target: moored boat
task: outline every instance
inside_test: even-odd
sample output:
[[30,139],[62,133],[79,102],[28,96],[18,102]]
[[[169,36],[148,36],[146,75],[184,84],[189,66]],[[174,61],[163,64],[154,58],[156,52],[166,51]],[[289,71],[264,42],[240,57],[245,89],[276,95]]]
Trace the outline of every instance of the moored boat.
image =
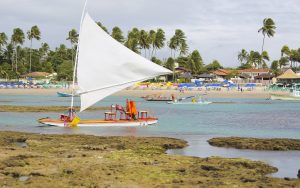
[[[158,119],[157,118],[149,117],[148,111],[137,111],[135,102],[130,100],[129,102],[127,99],[126,109],[119,105],[112,105],[110,111],[104,112],[105,118],[101,120],[78,120],[76,126],[81,127],[101,127],[118,126],[122,127],[123,126],[144,126],[151,125],[157,123]],[[55,126],[61,127],[65,127],[74,126],[74,123],[72,117],[76,116],[74,110],[69,109],[69,110],[67,115],[63,114],[60,117],[60,119],[43,118],[38,120],[40,123]]]
[[[113,109],[113,105],[110,112],[105,112],[105,118],[101,120],[82,120],[77,116],[84,110],[106,97],[116,92],[126,88],[139,82],[151,79],[160,75],[169,74],[173,74],[170,70],[158,65],[135,53],[114,39],[99,27],[96,23],[84,9],[81,24],[73,76],[73,82],[71,98],[71,106],[66,114],[61,115],[59,119],[43,118],[39,120],[40,123],[55,126],[63,127],[78,126],[83,127],[94,126],[98,127],[119,126],[145,126],[157,123],[158,119],[150,116],[147,111],[137,111],[134,101],[127,101],[125,110],[118,105]],[[81,104],[80,113],[77,113],[73,110],[74,98],[75,79],[77,76]],[[117,118],[118,114],[121,117]]]
[[143,98],[147,101],[152,101],[161,102],[172,101],[172,98],[167,96],[158,94],[153,94],[155,95],[151,95],[144,97]]
[[[191,96],[185,97],[178,99],[178,100],[173,97],[175,96],[172,96],[172,101],[166,103],[171,104],[188,105],[205,105],[213,103],[211,102],[206,100],[199,95],[195,95],[197,96]],[[187,99],[191,99],[192,100],[187,100]]]
[[[60,97],[72,97],[72,94],[71,93],[57,92],[57,96]],[[77,96],[79,95],[75,95],[73,96]]]
[[[146,126],[156,124],[158,120],[157,118],[145,118],[147,119],[128,120],[80,120],[80,122],[75,126],[82,127],[111,127],[109,126],[118,127],[129,127]],[[47,118],[39,119],[40,123],[60,127],[68,127],[71,125],[62,120],[56,120]]]
[[167,102],[168,104],[172,104],[187,105],[205,105],[210,104],[213,102],[206,101],[192,102],[183,102],[177,101],[179,102],[175,102],[171,101],[173,102]]
[[300,100],[300,96],[291,94],[285,94],[287,95],[281,94],[270,94],[270,99],[273,100]]

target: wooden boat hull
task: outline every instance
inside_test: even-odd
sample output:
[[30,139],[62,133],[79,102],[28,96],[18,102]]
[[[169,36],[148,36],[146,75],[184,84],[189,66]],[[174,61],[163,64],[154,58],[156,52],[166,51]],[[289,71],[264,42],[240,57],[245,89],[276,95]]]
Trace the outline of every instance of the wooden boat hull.
[[[159,121],[158,120],[157,118],[145,118],[141,119],[142,118],[135,120],[80,120],[79,124],[76,126],[81,127],[131,127],[146,126],[155,124]],[[43,118],[38,121],[41,123],[47,125],[61,127],[68,127],[70,122],[67,122],[67,123],[61,120],[57,119],[56,119]]]
[[145,99],[147,101],[151,101],[162,102],[173,101],[170,99]]
[[184,105],[205,105],[213,103],[211,102],[207,102],[209,101],[205,102],[166,102],[169,104]]
[[293,96],[287,95],[272,94],[271,95],[271,100],[300,100],[300,97]]

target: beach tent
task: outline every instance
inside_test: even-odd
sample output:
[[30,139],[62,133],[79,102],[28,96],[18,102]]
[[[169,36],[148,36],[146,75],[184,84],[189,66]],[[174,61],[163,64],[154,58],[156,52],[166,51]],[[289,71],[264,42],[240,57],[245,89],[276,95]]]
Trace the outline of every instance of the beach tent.
[[179,88],[184,87],[195,87],[196,85],[192,83],[182,83],[178,85]]
[[299,76],[294,72],[292,71],[294,70],[289,69],[286,71],[281,75],[277,77],[278,82],[287,84],[288,83],[296,83],[300,82],[300,76]]
[[195,80],[195,84],[198,88],[199,87],[203,86],[203,81],[197,80]]
[[249,83],[251,84],[246,84],[245,87],[256,87],[256,84],[255,84]]
[[207,84],[204,86],[209,87],[221,87],[222,85],[221,84],[213,83],[211,84]]

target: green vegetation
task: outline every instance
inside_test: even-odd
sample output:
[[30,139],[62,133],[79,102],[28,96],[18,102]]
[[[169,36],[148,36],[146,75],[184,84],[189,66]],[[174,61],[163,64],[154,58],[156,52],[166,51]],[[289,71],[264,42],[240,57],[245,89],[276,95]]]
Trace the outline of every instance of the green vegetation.
[[[244,49],[243,49],[239,52],[237,57],[239,62],[240,62],[240,66],[239,69],[256,68],[268,68],[267,63],[268,62],[269,62],[271,58],[269,57],[268,52],[264,50],[265,38],[266,36],[270,37],[274,37],[276,28],[275,23],[271,18],[265,18],[263,21],[263,26],[258,30],[259,34],[261,32],[263,36],[263,39],[261,53],[257,51],[250,50],[250,52],[248,52]],[[291,49],[286,45],[284,45],[281,50],[281,58],[277,60],[273,60],[270,67],[272,71],[276,76],[280,73],[280,69],[286,66],[290,65],[290,69],[291,67],[295,71],[299,69],[298,63],[300,63],[300,48],[296,49]]]
[[82,135],[47,135],[11,132],[0,132],[0,187],[104,187],[300,187],[300,181],[295,179],[287,179],[273,178],[265,175],[278,171],[277,169],[262,162],[237,158],[235,159],[215,157],[202,158],[172,155],[164,154],[167,149],[183,148],[188,145],[185,141],[171,138],[158,138],[150,137],[146,138],[132,137],[102,137]]
[[218,138],[213,138],[209,140],[208,141],[210,145],[221,147],[233,148],[242,149],[263,150],[276,150],[274,151],[280,150],[284,150],[282,151],[289,150],[300,150],[300,140],[298,139],[280,139],[276,138],[272,139],[249,138],[237,137],[220,137]]
[[[34,39],[41,40],[41,31],[35,24],[27,33],[27,37],[30,42],[30,47],[24,47],[25,35],[22,29],[15,28],[10,38],[4,33],[0,33],[0,77],[8,79],[17,79],[21,76],[31,72],[40,71],[52,73],[54,72],[58,73],[57,80],[72,80],[72,75],[77,47],[78,39],[78,33],[75,29],[71,29],[68,33],[66,39],[71,43],[70,48],[62,44],[52,50],[47,43],[43,42],[40,47],[36,49],[32,49],[32,44]],[[101,22],[96,22],[106,33],[110,35],[119,42],[135,52],[142,55],[146,58],[173,71],[176,64],[188,70],[194,75],[213,71],[223,67],[218,60],[214,60],[209,64],[205,64],[198,50],[190,50],[187,41],[187,37],[183,30],[176,29],[174,34],[168,41],[164,30],[160,28],[148,31],[143,29],[133,28],[128,32],[126,37],[120,27],[113,27],[111,33]],[[264,48],[265,40],[265,36],[273,37],[276,29],[275,22],[270,18],[263,19],[263,26],[257,31],[263,34],[263,39],[261,52],[254,50],[248,50],[242,49],[237,56],[240,63],[238,69],[257,68],[267,68],[271,59],[268,53]],[[300,48],[296,49],[291,49],[286,45],[281,48],[281,58],[277,60],[272,60],[272,71],[275,75],[280,73],[280,69],[289,65],[292,69],[297,70],[300,59]],[[157,58],[157,52],[166,47],[170,49],[170,56],[163,59]]]
[[[5,105],[0,105],[0,112],[25,112],[23,113],[30,112],[60,112],[67,111],[69,107],[65,106],[23,106]],[[88,111],[95,111],[104,110],[108,110],[111,108],[109,107],[91,107],[86,110]],[[75,107],[75,111],[79,111],[80,110],[79,107]]]
[[[30,72],[41,71],[50,73],[54,72],[58,73],[57,80],[72,80],[72,74],[74,66],[75,57],[79,35],[75,29],[70,30],[66,38],[69,42],[70,40],[71,48],[69,48],[63,44],[53,50],[52,51],[47,43],[41,43],[40,49],[32,49],[33,39],[41,40],[41,33],[38,26],[33,26],[27,33],[27,37],[30,42],[30,48],[22,46],[25,40],[24,32],[19,28],[14,29],[13,36],[12,34],[10,41],[5,33],[0,33],[0,77],[8,79],[17,79],[22,75],[24,75]],[[182,30],[177,29],[169,41],[167,41],[164,30],[160,28],[148,31],[135,28],[129,31],[127,37],[125,38],[122,31],[119,27],[113,27],[111,34],[112,37],[136,53],[141,54],[146,58],[150,59],[154,62],[173,70],[176,62],[180,65],[190,70],[194,73],[199,73],[205,71],[202,58],[199,51],[195,50],[190,54],[188,54],[188,47],[185,34]],[[162,60],[156,57],[158,51],[166,46],[167,43],[171,51],[171,56],[173,62],[170,61],[171,59]],[[102,23],[98,22],[96,23],[106,32],[110,34],[107,28]]]

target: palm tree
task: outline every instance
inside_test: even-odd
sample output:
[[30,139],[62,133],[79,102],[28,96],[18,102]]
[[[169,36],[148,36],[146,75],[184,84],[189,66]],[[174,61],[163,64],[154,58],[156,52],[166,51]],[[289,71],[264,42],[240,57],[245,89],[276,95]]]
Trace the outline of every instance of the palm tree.
[[298,50],[296,50],[292,49],[291,51],[290,49],[290,53],[289,58],[291,62],[291,67],[292,69],[297,70],[297,63],[300,62],[300,54]]
[[139,37],[140,33],[139,30],[137,28],[133,28],[128,34],[127,39],[125,43],[125,46],[130,49],[136,53],[140,54],[139,41],[140,35]]
[[150,48],[150,40],[148,32],[144,31],[146,30],[142,30],[140,31],[139,40],[139,44],[142,50],[143,48],[145,51],[145,55],[143,56],[147,57],[146,50]]
[[186,42],[182,42],[179,47],[180,56],[185,55],[188,53],[188,46]]
[[[168,46],[171,50],[171,57],[173,57],[173,53],[172,52],[176,50],[175,37],[172,37],[168,43]],[[174,53],[175,55],[175,52]]]
[[60,44],[60,45],[57,49],[56,47],[56,51],[60,58],[65,59],[65,58],[67,55],[67,49],[65,45],[64,44]]
[[258,68],[259,66],[262,62],[261,54],[259,52],[255,51],[250,51],[250,52],[247,59],[247,64],[253,65],[251,66],[254,67]]
[[[13,31],[13,33],[11,39],[12,44],[14,49],[15,49],[15,58],[16,68],[16,72],[19,70],[17,70],[18,68],[18,53],[17,55],[18,51],[17,48],[16,48],[18,44],[22,45],[24,43],[25,37],[24,32],[19,28],[15,28]],[[12,69],[13,71],[13,66]]]
[[100,22],[96,22],[98,26],[102,28],[105,32],[109,34],[109,33],[106,27]]
[[74,57],[75,45],[77,45],[78,41],[78,37],[79,35],[75,29],[71,29],[73,30],[69,31],[68,36],[69,37],[65,40],[69,40],[71,44],[72,52],[72,64],[74,67],[75,62],[74,61]]
[[7,70],[6,72],[1,66],[0,69],[0,74],[2,77],[4,74],[7,82],[8,76]]
[[270,59],[270,58],[267,51],[263,51],[260,58],[261,58],[260,63],[262,67],[263,68],[267,68],[266,60],[267,61],[271,60]]
[[154,30],[150,30],[149,33],[149,38],[150,48],[152,48],[151,55],[150,53],[150,49],[149,52],[149,56],[152,58],[154,56],[155,44],[156,32]]
[[287,57],[290,53],[290,50],[288,46],[286,45],[284,45],[281,50],[281,57],[284,57],[282,56],[287,55]]
[[274,73],[276,77],[279,73],[279,72],[278,68],[280,64],[278,60],[276,60],[272,62],[271,65],[271,69],[273,73],[273,75]]
[[[169,46],[171,49],[172,46],[174,51],[175,49],[174,56],[175,59],[176,55],[177,54],[175,54],[178,49],[180,50],[180,55],[183,54],[185,54],[187,51],[188,47],[186,43],[186,37],[183,31],[179,29],[178,28],[175,32],[175,34],[170,40]],[[171,47],[170,46],[171,44]]]
[[155,55],[156,55],[156,50],[159,49],[163,48],[164,47],[166,38],[165,37],[165,33],[162,29],[158,28],[156,32],[154,30],[154,34],[152,31],[152,37],[151,36],[151,30],[150,33],[150,38],[153,38],[152,41],[152,47],[153,49],[151,57],[152,55],[153,57],[153,50]]
[[38,27],[38,25],[37,27],[36,25],[32,27],[31,30],[30,29],[27,33],[27,37],[30,41],[30,59],[29,57],[30,61],[29,72],[31,72],[31,59],[32,43],[33,39],[40,40],[41,36],[41,33]]
[[288,65],[289,61],[288,57],[281,57],[278,62],[280,69],[285,66]]
[[41,61],[45,59],[46,58],[47,58],[50,47],[49,46],[47,43],[42,43],[41,47],[39,48],[40,60],[38,61],[43,62]]
[[159,65],[162,65],[163,64],[161,60],[155,57],[153,57],[152,56],[151,61]]
[[173,70],[175,67],[175,62],[173,58],[169,57],[165,63],[165,65],[164,66],[168,69],[173,71]]
[[119,27],[115,27],[112,29],[112,33],[111,36],[116,40],[121,43],[124,43],[125,39],[124,38],[123,33]]
[[261,52],[262,54],[264,50],[264,43],[266,34],[269,37],[273,37],[275,33],[276,25],[275,27],[275,22],[270,18],[265,18],[263,21],[263,25],[258,31],[258,32],[262,32],[263,36],[263,40]]
[[9,65],[10,63],[13,69],[13,62],[14,48],[12,44],[13,43],[9,43],[8,45],[7,43],[6,49],[5,49],[3,54],[4,58]]
[[238,54],[238,59],[242,65],[244,61],[247,61],[248,55],[249,55],[247,51],[244,49],[242,49]]
[[5,33],[3,32],[1,33],[0,34],[0,56],[2,52],[2,46],[6,45],[7,43],[7,37]]
[[194,73],[198,73],[197,74],[201,72],[203,69],[203,60],[198,50],[194,50],[189,57],[189,58],[193,60],[195,69]]
[[3,32],[1,33],[0,34],[0,51],[1,53],[2,46],[6,45],[7,43],[7,37],[5,33]]

